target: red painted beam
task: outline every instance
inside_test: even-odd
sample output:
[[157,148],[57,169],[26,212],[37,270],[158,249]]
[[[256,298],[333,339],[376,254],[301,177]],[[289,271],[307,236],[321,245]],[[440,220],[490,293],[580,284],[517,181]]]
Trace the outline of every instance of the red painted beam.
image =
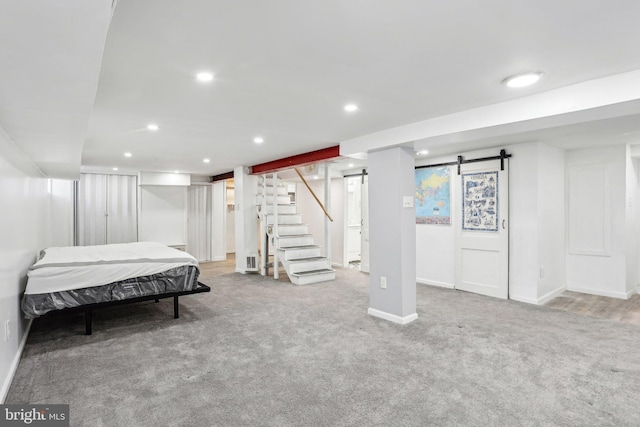
[[251,166],[251,174],[261,174],[274,172],[280,170],[301,166],[340,157],[339,146],[331,147],[306,153],[292,156],[285,158]]

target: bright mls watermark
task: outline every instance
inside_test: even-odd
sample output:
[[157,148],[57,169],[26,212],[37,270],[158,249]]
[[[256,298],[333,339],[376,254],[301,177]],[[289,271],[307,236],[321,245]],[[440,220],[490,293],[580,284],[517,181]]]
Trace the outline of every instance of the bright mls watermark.
[[43,404],[7,404],[5,405],[0,405],[0,427],[21,426],[56,427],[69,427],[69,404],[53,404],[49,405]]

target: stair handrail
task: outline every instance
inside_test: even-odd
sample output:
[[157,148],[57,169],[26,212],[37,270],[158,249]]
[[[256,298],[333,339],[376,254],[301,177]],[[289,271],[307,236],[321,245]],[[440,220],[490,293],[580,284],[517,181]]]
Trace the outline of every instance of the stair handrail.
[[312,188],[309,185],[306,180],[296,166],[294,169],[312,195],[316,201],[320,206],[325,214],[332,223],[334,221],[330,214],[328,212],[323,204],[316,195]]

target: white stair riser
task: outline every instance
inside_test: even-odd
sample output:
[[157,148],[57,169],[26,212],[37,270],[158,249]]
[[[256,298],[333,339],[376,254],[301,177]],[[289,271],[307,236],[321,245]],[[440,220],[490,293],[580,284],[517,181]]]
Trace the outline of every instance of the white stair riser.
[[278,229],[278,235],[281,236],[308,234],[308,226],[303,224],[297,225],[287,225],[280,223]]
[[[285,185],[291,182],[288,182],[290,181],[284,180],[279,177],[278,180],[278,186]],[[269,186],[273,186],[273,180],[271,177],[267,177],[266,181],[266,185]],[[261,186],[262,186],[264,181],[263,180],[261,175],[258,180],[258,185]]]
[[[296,205],[279,205],[278,208],[278,213],[281,214],[293,214],[297,213],[297,209]],[[274,209],[272,205],[267,205],[265,210],[268,214],[272,214],[274,213]]]
[[296,236],[294,237],[282,237],[278,238],[278,247],[284,248],[287,247],[297,246],[314,245],[314,236]]
[[[277,192],[279,195],[283,195],[288,196],[288,191],[286,187],[278,186],[277,188]],[[266,191],[268,195],[273,195],[273,186],[267,186],[267,191]],[[258,194],[263,194],[263,187],[259,184],[258,190]]]
[[310,276],[300,276],[290,275],[290,279],[293,284],[300,285],[304,285],[321,282],[333,280],[335,279],[335,272],[329,272]]
[[[302,214],[293,214],[291,215],[278,215],[278,224],[302,224]],[[275,224],[275,215],[271,214],[267,214],[267,225],[271,225]]]
[[289,260],[293,260],[303,258],[307,258],[321,256],[321,247],[310,247],[312,248],[289,249],[285,250],[281,250],[281,259]]
[[[277,198],[277,204],[283,205],[290,204],[291,202],[291,197],[288,195],[278,195]],[[268,205],[273,204],[273,196],[271,195],[267,195],[266,200],[266,201]],[[258,204],[262,204],[262,194],[260,193],[259,192],[257,202]]]
[[322,259],[302,262],[294,262],[289,264],[289,273],[298,273],[302,272],[318,270],[327,269],[331,269],[331,265],[329,260],[326,258]]

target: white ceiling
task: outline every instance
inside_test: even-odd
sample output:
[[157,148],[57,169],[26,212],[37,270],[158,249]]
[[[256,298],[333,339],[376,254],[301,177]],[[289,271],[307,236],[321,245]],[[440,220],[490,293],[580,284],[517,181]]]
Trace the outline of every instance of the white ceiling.
[[[95,98],[82,150],[71,142],[67,148],[81,156],[84,169],[174,171],[213,175],[231,170],[236,166],[255,164],[339,144],[393,128],[493,104],[502,103],[586,81],[640,69],[638,49],[640,4],[637,0],[619,0],[611,2],[502,0],[429,2],[420,0],[228,1],[198,0],[119,0],[110,25]],[[543,140],[565,148],[634,141],[640,129],[640,109],[636,105],[621,118],[611,117],[591,123],[569,124],[543,129],[511,129],[509,135],[465,134],[465,138],[440,138],[431,150],[441,154],[517,141]],[[18,145],[27,146],[27,141],[47,141],[46,128],[25,137],[31,126],[5,113],[11,105],[20,105],[20,91],[6,91],[6,69],[0,70],[0,124]],[[98,78],[93,68],[82,66],[87,61],[71,43],[57,43],[46,55],[64,59],[49,62],[81,81]],[[94,51],[101,46],[90,25],[102,11],[82,10],[87,19],[56,20],[60,33],[69,28]],[[37,37],[19,29],[30,18],[24,13],[12,28],[20,39],[1,44],[2,52],[29,51],[29,46],[42,44],[51,33],[32,28]],[[543,80],[532,88],[512,90],[500,85],[503,77],[529,70],[545,71]],[[54,1],[38,0],[41,14],[72,14]],[[195,81],[195,73],[202,70],[215,72],[215,80],[206,86]],[[348,114],[341,109],[348,101],[360,105],[359,112]],[[58,173],[35,154],[32,158],[48,173]],[[53,79],[61,91],[74,88],[70,81]],[[69,172],[80,170],[77,159],[66,164]],[[75,108],[67,102],[59,104],[58,114]],[[76,127],[87,126],[86,117],[78,115]],[[158,132],[146,131],[147,123],[158,123]],[[258,134],[266,139],[259,146],[251,141]],[[35,106],[46,102],[34,96]],[[124,159],[125,150],[134,156]]]

